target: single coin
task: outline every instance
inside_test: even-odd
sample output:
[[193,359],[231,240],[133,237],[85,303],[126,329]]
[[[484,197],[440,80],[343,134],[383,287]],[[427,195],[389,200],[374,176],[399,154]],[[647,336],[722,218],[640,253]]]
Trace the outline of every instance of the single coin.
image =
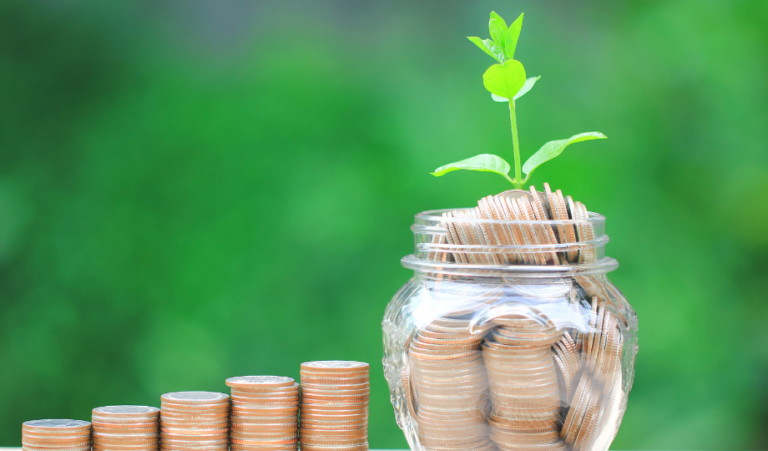
[[235,388],[254,388],[252,387],[267,388],[288,387],[292,386],[296,383],[293,378],[281,376],[243,376],[228,378],[225,382],[227,386]]
[[281,391],[273,390],[247,390],[231,389],[231,395],[232,399],[243,398],[249,399],[276,398],[289,398],[297,396],[300,391],[298,387],[294,388],[290,388],[290,390]]
[[104,416],[118,416],[122,417],[147,416],[157,415],[160,410],[156,407],[146,406],[122,405],[118,406],[107,406],[94,408],[91,413]]
[[226,403],[229,399],[229,395],[223,393],[199,391],[188,391],[186,392],[175,392],[163,394],[161,397],[161,401],[189,404],[214,403],[219,402]]
[[295,422],[293,423],[267,423],[243,425],[238,424],[230,428],[231,433],[239,432],[237,433],[244,433],[257,431],[264,431],[277,432],[292,431],[297,429],[299,422]]
[[159,443],[155,445],[143,446],[127,446],[107,445],[93,444],[91,449],[98,451],[155,451],[161,448],[160,447]]
[[161,412],[164,412],[170,409],[183,412],[219,413],[217,412],[226,411],[229,405],[229,399],[226,402],[214,404],[187,404],[175,402],[162,402],[161,407]]
[[115,438],[97,437],[93,437],[93,443],[104,444],[120,445],[131,446],[145,446],[154,445],[159,443],[159,437],[139,439],[129,438]]
[[368,417],[368,410],[367,406],[361,409],[342,409],[316,408],[309,406],[304,406],[307,408],[302,408],[302,418],[310,417],[319,419],[324,418],[328,418],[350,416]]
[[109,430],[108,432],[98,431],[95,428],[92,434],[94,437],[98,436],[103,437],[149,437],[156,436],[158,432],[158,428],[153,428],[151,429],[127,430]]
[[168,416],[172,415],[179,416],[191,416],[214,417],[228,414],[230,407],[228,403],[224,408],[218,409],[182,409],[163,406],[162,416]]
[[302,392],[308,390],[336,390],[340,391],[347,390],[360,390],[369,389],[370,385],[369,381],[359,383],[349,384],[334,384],[332,385],[307,382],[302,381]]
[[90,429],[75,429],[63,428],[65,429],[53,430],[48,429],[40,430],[30,430],[32,429],[22,430],[22,435],[26,437],[45,439],[58,439],[86,437],[90,435],[91,433]]
[[164,443],[160,445],[162,450],[175,451],[227,451],[229,447],[227,443],[215,445],[187,444],[172,444]]
[[302,376],[302,386],[309,385],[325,386],[326,388],[330,388],[351,385],[369,384],[369,377],[349,378],[322,378],[306,377]]
[[264,410],[268,408],[295,408],[299,406],[299,399],[294,401],[288,402],[279,403],[281,402],[258,403],[244,403],[238,404],[233,406],[233,411],[232,415],[235,415],[235,413],[241,414],[244,412],[251,410],[256,411],[260,411]]
[[22,442],[29,444],[32,446],[45,447],[58,447],[73,446],[73,444],[90,443],[91,439],[90,435],[80,436],[49,437],[31,437],[23,433],[22,434]]
[[302,396],[310,395],[327,396],[331,396],[335,395],[342,396],[355,396],[366,395],[370,393],[369,387],[358,389],[339,389],[335,388],[321,389],[311,388],[307,388],[303,391]]
[[241,400],[248,399],[277,398],[289,398],[299,396],[300,392],[298,385],[295,387],[288,387],[284,390],[275,389],[271,390],[244,390],[232,388],[231,391],[231,397],[233,400],[237,399]]
[[236,451],[294,451],[298,449],[298,443],[294,444],[288,445],[271,445],[267,446],[259,445],[245,445],[231,444],[231,450]]
[[173,428],[189,430],[207,430],[227,428],[228,426],[228,418],[222,419],[224,420],[201,422],[197,421],[161,421],[161,427],[166,428]]
[[311,372],[347,373],[348,372],[367,372],[370,367],[369,363],[352,361],[312,361],[310,362],[305,362],[301,364],[301,369]]
[[323,445],[311,445],[302,443],[301,449],[305,451],[327,451],[331,450],[338,451],[369,451],[368,444],[349,446],[331,446],[331,447]]
[[[91,447],[90,443],[85,445],[71,446],[67,446],[59,448],[53,448],[59,451],[90,451]],[[36,446],[22,443],[22,449],[30,451],[52,451],[52,448],[50,448]]]
[[203,437],[195,437],[191,438],[182,436],[168,435],[163,434],[163,435],[160,439],[163,444],[177,444],[175,445],[194,444],[202,446],[220,445],[225,443],[229,440],[229,436]]
[[[279,440],[259,442],[259,443],[275,445],[282,445],[296,443],[300,440],[298,439],[287,439],[285,440]],[[252,445],[255,441],[249,440],[232,439],[231,442],[232,444],[245,445]]]
[[64,429],[78,430],[90,428],[90,423],[86,421],[66,419],[45,419],[41,420],[35,420],[24,422],[21,429],[36,430],[52,430],[56,431]]

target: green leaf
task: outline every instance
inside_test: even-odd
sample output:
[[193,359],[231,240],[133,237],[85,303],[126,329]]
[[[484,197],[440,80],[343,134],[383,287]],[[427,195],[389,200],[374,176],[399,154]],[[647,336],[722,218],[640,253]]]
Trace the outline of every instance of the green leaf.
[[526,174],[526,178],[535,169],[542,164],[560,155],[568,145],[584,141],[598,139],[606,139],[607,137],[601,133],[597,132],[588,132],[575,135],[567,139],[551,141],[542,146],[538,151],[527,160],[523,166],[522,170]]
[[523,86],[514,97],[514,100],[516,100],[524,95],[533,88],[533,87],[538,79],[542,77],[538,76],[537,77],[533,77],[527,78]]
[[489,31],[491,38],[503,51],[508,31],[506,23],[497,13],[491,11],[490,16],[489,27]]
[[508,60],[501,64],[495,64],[489,68],[483,75],[483,79],[484,85],[488,91],[495,95],[509,99],[513,98],[520,90],[526,82],[525,71],[522,63],[516,60]]
[[495,43],[489,39],[484,40],[477,37],[468,37],[468,39],[489,55],[501,63],[505,61],[503,50]]
[[[514,101],[521,97],[525,94],[532,89],[537,80],[542,77],[538,76],[536,77],[527,78],[523,86],[514,97]],[[509,102],[509,99],[492,94],[492,99],[497,102]]]
[[487,154],[481,154],[470,158],[442,166],[436,169],[431,175],[441,176],[449,172],[460,170],[467,170],[491,172],[500,174],[508,178],[508,174],[511,168],[509,164],[503,159],[495,155]]
[[510,26],[506,34],[504,49],[505,53],[507,59],[514,59],[515,52],[522,26],[523,22],[524,14],[521,14]]

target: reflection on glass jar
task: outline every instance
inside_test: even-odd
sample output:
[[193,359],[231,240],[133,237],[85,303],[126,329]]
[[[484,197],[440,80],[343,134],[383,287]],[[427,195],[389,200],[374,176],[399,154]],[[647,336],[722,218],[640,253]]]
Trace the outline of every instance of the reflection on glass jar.
[[[414,226],[416,251],[402,260],[404,266],[414,271],[414,276],[395,296],[388,306],[382,323],[384,335],[384,367],[397,420],[413,450],[566,450],[606,451],[619,428],[632,384],[637,343],[637,316],[624,297],[605,275],[619,264],[605,255],[605,218],[592,212],[580,219],[553,221],[521,221],[481,219],[455,212],[434,211],[418,214]],[[474,236],[542,234],[553,237],[551,244],[489,245],[494,240],[470,239]],[[450,240],[451,233],[467,239]],[[563,239],[569,231],[575,239]]]

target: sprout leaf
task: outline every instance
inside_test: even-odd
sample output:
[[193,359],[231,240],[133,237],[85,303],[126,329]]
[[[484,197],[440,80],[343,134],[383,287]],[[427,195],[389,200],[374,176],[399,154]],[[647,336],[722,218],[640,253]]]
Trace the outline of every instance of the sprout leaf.
[[486,53],[498,61],[502,63],[505,61],[503,49],[491,40],[487,39],[484,40],[478,37],[468,37],[469,40],[475,44]]
[[508,60],[501,64],[495,64],[489,68],[483,75],[483,83],[487,90],[500,97],[511,99],[519,92],[526,82],[525,71],[523,64],[516,60]]
[[505,21],[495,12],[490,12],[489,30],[490,36],[493,41],[503,50],[505,46],[505,42],[507,38],[508,33],[508,29]]
[[510,26],[507,32],[504,48],[505,54],[507,59],[513,59],[521,30],[523,22],[524,14],[520,14],[520,15]]
[[[514,101],[518,99],[524,95],[532,89],[538,79],[542,77],[539,76],[527,78],[523,86],[514,97]],[[509,99],[492,94],[492,100],[499,102],[509,102]]]
[[490,154],[481,154],[470,158],[442,166],[436,169],[431,175],[441,176],[449,172],[460,170],[468,170],[489,172],[493,172],[502,175],[507,178],[509,178],[508,174],[511,168],[509,164],[505,160],[498,156]]
[[522,168],[523,172],[526,174],[526,178],[540,165],[560,155],[568,145],[584,141],[598,139],[604,139],[608,138],[604,134],[597,132],[588,132],[575,135],[567,139],[551,141],[545,144],[533,155],[526,161]]

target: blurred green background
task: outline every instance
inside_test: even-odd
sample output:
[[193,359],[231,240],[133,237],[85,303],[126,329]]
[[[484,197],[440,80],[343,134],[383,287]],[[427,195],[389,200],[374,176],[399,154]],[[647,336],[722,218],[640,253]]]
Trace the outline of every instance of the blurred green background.
[[501,177],[480,173],[455,173],[436,180],[428,174],[437,166],[483,152],[512,156],[507,111],[484,91],[480,75],[493,61],[463,38],[468,35],[486,36],[488,11],[495,10],[510,21],[522,11],[527,14],[517,55],[531,75],[543,75],[533,91],[517,103],[524,158],[546,141],[598,129],[610,140],[580,144],[537,171],[532,183],[548,182],[608,217],[609,253],[622,264],[611,276],[639,313],[640,335],[635,384],[614,449],[755,449],[768,447],[768,257],[768,26],[768,2],[699,0],[598,2],[445,1],[143,1],[129,2],[4,0],[0,8],[0,445],[20,445],[20,422],[40,418],[89,418],[91,407],[113,404],[159,404],[160,393],[181,390],[226,390],[224,378],[239,374],[297,375],[300,361],[349,358],[372,362],[371,448],[406,448],[396,424],[381,371],[381,321],[386,303],[410,276],[398,260],[412,251],[411,218],[424,209],[472,206],[478,198],[509,188]]

